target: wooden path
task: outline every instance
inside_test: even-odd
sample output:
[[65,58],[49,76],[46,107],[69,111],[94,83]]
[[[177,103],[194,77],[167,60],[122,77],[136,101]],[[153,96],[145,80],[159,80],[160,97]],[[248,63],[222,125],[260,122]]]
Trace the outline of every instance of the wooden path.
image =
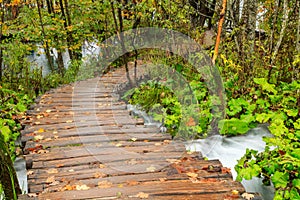
[[119,101],[115,89],[121,83],[126,81],[124,69],[118,69],[100,78],[96,78],[61,87],[44,94],[29,113],[28,119],[22,122],[27,125],[22,133],[28,176],[28,188],[31,196],[35,196],[39,199],[165,199],[193,199],[197,200],[206,199],[212,200],[239,199],[244,190],[241,184],[232,180],[231,175],[227,168],[223,168],[218,160],[205,161],[198,152],[186,152],[183,143],[172,141],[169,135],[160,133],[156,127],[144,127],[142,119],[131,116],[124,102]]

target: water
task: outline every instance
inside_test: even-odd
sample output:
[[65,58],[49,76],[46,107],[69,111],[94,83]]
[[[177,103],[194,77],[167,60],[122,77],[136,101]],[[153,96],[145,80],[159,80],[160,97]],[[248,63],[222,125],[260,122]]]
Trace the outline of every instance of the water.
[[[234,169],[235,164],[236,166],[238,160],[245,154],[247,148],[252,149],[259,151],[263,151],[265,146],[265,142],[261,139],[265,136],[271,136],[266,126],[261,126],[251,130],[245,135],[238,136],[232,137],[225,137],[218,135],[216,135],[203,139],[187,142],[186,147],[188,150],[197,151],[201,151],[202,155],[210,159],[217,159],[221,162],[224,167],[230,168],[232,173],[233,179],[235,179],[237,175],[236,171]],[[242,183],[245,188],[247,192],[255,193],[260,193],[265,200],[269,200],[273,199],[274,193],[274,188],[271,186],[264,186],[261,179],[257,178],[252,178],[254,179],[247,181],[243,179]]]
[[[29,63],[31,63],[31,67],[34,68],[41,68],[42,70],[42,75],[45,76],[50,73],[50,68],[49,70],[48,62],[46,57],[44,48],[40,44],[36,44],[37,46],[37,51],[32,52],[32,54],[28,56],[27,57]],[[93,41],[84,41],[83,45],[82,46],[82,56],[83,61],[87,61],[90,57],[97,56],[98,56],[100,52],[100,48],[97,44],[97,40]],[[64,52],[63,53],[63,59],[64,65],[67,69],[70,63],[70,57],[67,51],[66,51]],[[54,62],[55,63],[58,57],[57,50],[53,47],[50,52],[51,52],[51,56]]]
[[16,171],[17,176],[20,187],[21,187],[22,193],[28,193],[27,176],[26,163],[24,159],[20,157],[17,157],[14,163],[14,167]]
[[[236,171],[234,169],[235,164],[236,166],[238,160],[245,154],[247,148],[252,149],[259,151],[263,151],[265,146],[265,142],[261,139],[265,136],[272,136],[269,132],[266,126],[262,125],[249,131],[247,134],[239,136],[231,137],[226,137],[219,135],[213,135],[205,139],[201,139],[193,141],[186,142],[186,149],[188,150],[201,152],[203,156],[207,157],[209,159],[217,159],[221,162],[224,167],[230,168],[232,173],[233,179],[235,179],[237,175]],[[264,200],[272,200],[274,195],[274,188],[271,186],[264,186],[261,179],[257,178],[253,178],[252,180],[243,180],[242,183],[247,192],[252,193],[260,193]],[[136,106],[131,105],[127,105],[127,109],[136,115],[144,118],[145,125],[150,126],[154,126],[159,127],[161,123],[154,121],[152,117],[148,116],[144,111],[140,111]]]

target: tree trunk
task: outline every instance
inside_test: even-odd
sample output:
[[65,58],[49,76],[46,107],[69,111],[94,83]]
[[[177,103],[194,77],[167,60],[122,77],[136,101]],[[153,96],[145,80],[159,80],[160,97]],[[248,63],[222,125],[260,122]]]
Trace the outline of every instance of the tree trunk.
[[59,74],[63,77],[64,76],[65,66],[64,68],[63,56],[61,50],[58,50],[57,54],[58,53],[57,65],[58,63],[58,70]]
[[7,199],[17,199],[17,195],[21,194],[21,190],[18,182],[16,174],[11,158],[10,158],[8,149],[3,136],[1,132],[0,134],[0,183],[2,184],[6,200]]
[[278,0],[276,0],[275,3],[274,12],[275,10],[272,22],[272,28],[270,36],[270,41],[269,50],[270,54],[273,50],[273,47],[274,33],[277,28],[276,23],[279,10],[278,11],[280,1]]
[[[64,0],[65,12],[67,23],[68,26],[72,26],[72,24],[69,8],[68,0]],[[74,58],[78,60],[82,58],[81,49],[79,50],[81,51],[76,51],[76,50],[72,52]],[[74,39],[73,35],[71,31],[67,31],[69,40],[72,45],[74,45]]]
[[[1,17],[0,32],[0,44],[2,44],[2,30],[3,32],[2,28],[3,28],[2,24],[4,24],[4,9],[1,9]],[[3,51],[1,46],[0,49],[0,83],[2,80],[2,76],[3,72],[1,71],[3,71],[2,67],[3,59]],[[0,4],[1,7],[3,7],[3,0]]]
[[297,32],[296,46],[297,54],[299,54],[300,52],[300,1],[297,1],[298,13],[298,17]]
[[53,71],[54,71],[54,66],[52,58],[50,52],[50,48],[46,39],[46,36],[43,23],[41,12],[40,3],[39,5],[39,0],[36,0],[38,12],[40,24],[42,30],[42,34],[44,38],[44,41],[46,48],[45,47],[46,56],[50,70]]
[[52,0],[46,0],[46,2],[49,15],[50,14],[54,13],[54,8],[53,7]]
[[268,80],[270,81],[272,73],[274,63],[278,53],[280,47],[284,36],[285,34],[285,30],[287,26],[287,23],[289,19],[289,18],[288,14],[289,16],[288,0],[284,0],[283,5],[283,16],[281,29],[280,33],[279,38],[274,49],[271,59],[270,68],[268,76]]
[[191,15],[191,20],[193,27],[198,27],[203,28],[205,25],[205,23],[208,19],[207,25],[209,30],[212,26],[212,18],[214,14],[216,4],[216,0],[211,1],[207,0],[189,0],[189,4],[194,8],[194,12]]
[[255,30],[256,26],[256,19],[258,7],[258,3],[257,0],[244,0],[244,4],[241,18],[240,22],[241,28],[242,26],[241,40],[242,42],[246,41],[250,41],[251,42],[250,47],[250,54],[252,54],[254,49]]
[[64,4],[62,0],[59,0],[59,2],[61,10],[62,18],[64,22],[64,27],[67,33],[67,38],[68,52],[71,60],[75,59],[74,58],[73,55],[74,55],[72,50],[69,48],[71,47],[73,43],[73,39],[72,34],[68,29],[68,25],[67,18],[65,12]]

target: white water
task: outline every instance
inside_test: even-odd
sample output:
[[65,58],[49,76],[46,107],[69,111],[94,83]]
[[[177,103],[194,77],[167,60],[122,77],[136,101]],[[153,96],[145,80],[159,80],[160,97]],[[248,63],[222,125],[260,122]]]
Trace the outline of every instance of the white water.
[[[237,175],[236,171],[234,169],[235,164],[236,166],[238,160],[245,154],[247,148],[256,150],[263,151],[265,146],[265,142],[262,139],[263,136],[271,136],[266,127],[262,126],[251,130],[245,135],[238,136],[232,137],[225,137],[218,135],[211,136],[205,139],[196,140],[196,141],[187,142],[186,147],[188,150],[197,151],[201,151],[202,155],[210,159],[217,159],[221,162],[224,167],[230,168],[232,173],[233,179],[235,179]],[[256,193],[260,193],[264,200],[269,200],[273,199],[274,191],[273,187],[269,186],[264,186],[260,178],[254,178],[251,180],[243,180],[242,183],[245,188],[247,192]]]
[[[265,136],[272,136],[269,132],[266,126],[260,126],[251,130],[247,134],[239,136],[231,137],[226,137],[219,135],[214,135],[209,137],[205,139],[201,139],[193,141],[186,142],[186,149],[188,150],[201,152],[203,156],[207,157],[209,159],[217,159],[221,162],[224,167],[230,168],[232,173],[233,179],[235,179],[237,175],[236,171],[234,169],[235,164],[236,166],[238,160],[245,154],[247,148],[256,150],[263,151],[265,146],[265,142],[261,139]],[[271,186],[264,186],[260,178],[254,178],[251,180],[243,180],[242,183],[247,192],[252,193],[260,193],[264,200],[272,200],[274,195],[274,188]],[[161,124],[153,120],[153,118],[149,116],[144,112],[140,110],[135,106],[127,105],[127,109],[134,113],[134,114],[144,118],[145,125],[150,126],[155,126],[159,127]]]

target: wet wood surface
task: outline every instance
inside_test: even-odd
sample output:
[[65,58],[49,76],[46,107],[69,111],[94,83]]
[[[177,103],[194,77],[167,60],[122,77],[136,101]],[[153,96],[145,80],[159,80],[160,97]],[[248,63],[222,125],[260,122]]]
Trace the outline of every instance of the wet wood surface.
[[231,172],[222,166],[218,160],[204,160],[199,152],[187,152],[183,143],[179,141],[173,141],[169,135],[160,133],[157,127],[148,127],[144,125],[143,119],[132,116],[126,108],[126,104],[120,100],[116,92],[118,85],[127,82],[125,70],[121,68],[110,72],[101,77],[78,82],[52,90],[41,96],[37,102],[28,113],[28,117],[22,123],[26,126],[22,133],[22,141],[24,148],[28,177],[28,187],[30,195],[40,199],[189,199],[239,199],[241,194],[245,192],[241,184],[232,180]]

